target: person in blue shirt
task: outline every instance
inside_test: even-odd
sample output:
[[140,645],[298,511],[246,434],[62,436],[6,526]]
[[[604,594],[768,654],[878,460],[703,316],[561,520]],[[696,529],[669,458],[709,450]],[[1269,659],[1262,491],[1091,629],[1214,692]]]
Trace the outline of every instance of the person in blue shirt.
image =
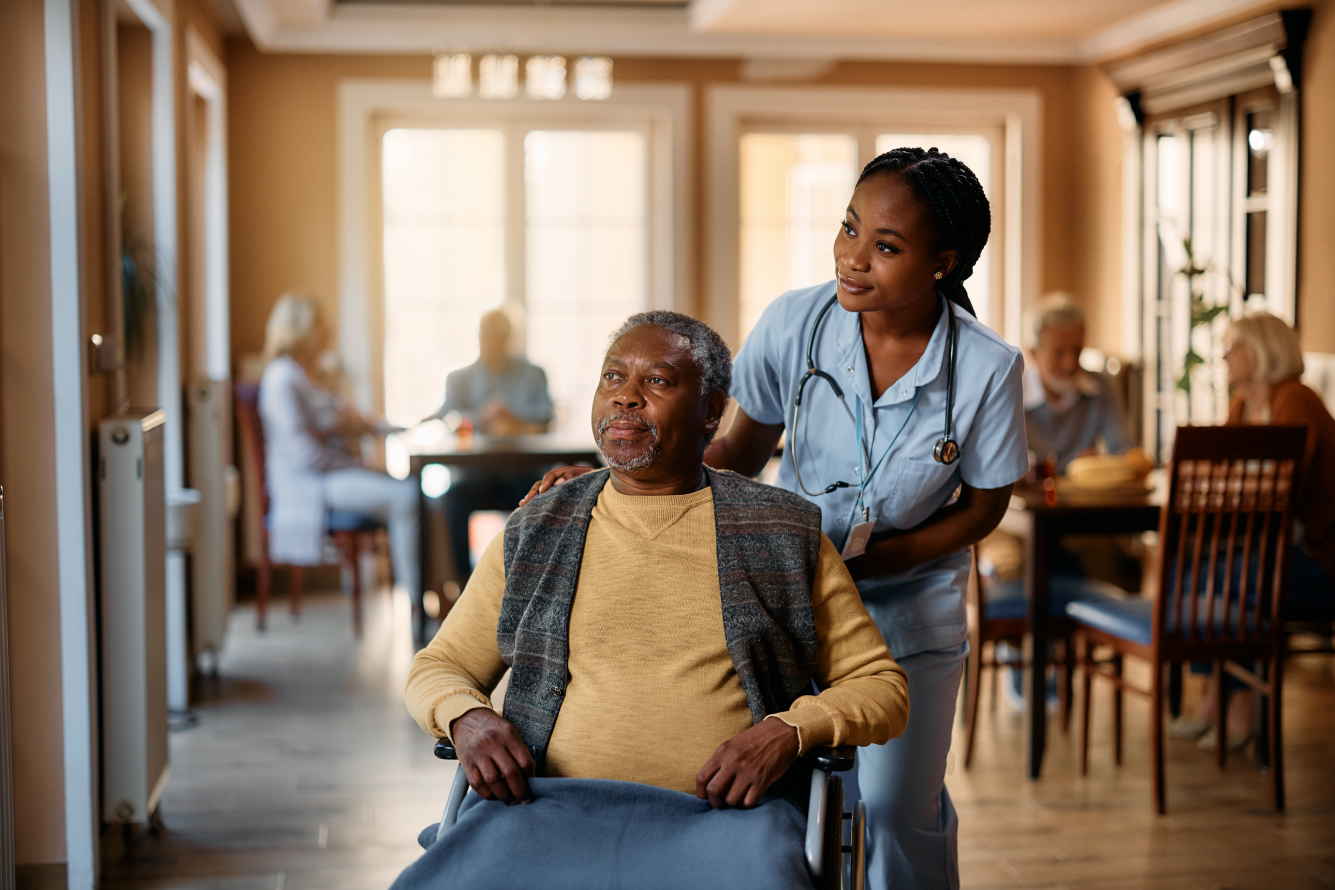
[[[835,281],[781,295],[766,310],[735,360],[733,393],[739,409],[727,434],[717,438],[705,454],[706,464],[756,476],[787,436],[778,486],[806,495],[822,508],[822,530],[841,548],[870,614],[909,677],[911,720],[900,739],[861,751],[851,797],[866,800],[869,819],[867,882],[871,888],[958,888],[957,818],[944,782],[958,690],[968,650],[965,589],[970,571],[970,547],[998,526],[1013,486],[1028,470],[1019,352],[975,319],[963,282],[969,278],[990,231],[990,209],[981,185],[966,165],[935,149],[899,148],[877,157],[864,168],[834,240]],[[545,475],[530,496],[580,472],[564,467]]]
[[[507,315],[499,309],[484,313],[479,324],[479,359],[447,375],[445,401],[427,420],[439,418],[453,412],[483,435],[503,437],[546,433],[554,412],[543,369],[509,353],[512,327]],[[464,586],[472,570],[469,542],[469,517],[477,510],[503,509],[508,511],[533,483],[535,474],[524,472],[464,472],[456,468],[451,471],[451,485],[445,496],[445,507],[458,584]]]
[[1028,442],[1039,461],[1052,459],[1055,473],[1064,474],[1069,463],[1077,457],[1095,453],[1100,443],[1107,454],[1124,454],[1132,445],[1120,405],[1106,375],[1087,373],[1079,364],[1087,326],[1084,311],[1063,294],[1052,294],[1040,301],[1033,314],[1030,356],[1034,363],[1024,374],[1024,394]]

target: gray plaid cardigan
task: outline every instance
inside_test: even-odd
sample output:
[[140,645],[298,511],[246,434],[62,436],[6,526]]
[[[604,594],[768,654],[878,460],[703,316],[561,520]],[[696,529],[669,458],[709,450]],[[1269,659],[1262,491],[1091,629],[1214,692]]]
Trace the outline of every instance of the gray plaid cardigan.
[[[755,482],[731,472],[706,469],[713,491],[720,589],[726,643],[747,698],[754,721],[788,709],[797,697],[809,692],[817,661],[818,643],[810,598],[818,563],[821,541],[820,508],[792,493]],[[604,469],[572,479],[555,487],[512,514],[504,532],[505,589],[497,629],[498,650],[512,671],[504,700],[504,713],[541,764],[564,696],[568,677],[568,626],[590,515],[610,472]]]

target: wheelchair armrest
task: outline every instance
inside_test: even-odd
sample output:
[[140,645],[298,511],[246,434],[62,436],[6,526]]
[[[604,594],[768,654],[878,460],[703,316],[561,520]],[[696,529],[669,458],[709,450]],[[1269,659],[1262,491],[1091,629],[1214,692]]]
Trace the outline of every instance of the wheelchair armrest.
[[458,759],[456,750],[449,739],[441,738],[436,740],[434,747],[434,754],[438,759],[447,760],[456,760]]
[[843,745],[817,748],[812,752],[817,768],[828,773],[848,771],[854,768],[856,757],[856,747],[851,745]]

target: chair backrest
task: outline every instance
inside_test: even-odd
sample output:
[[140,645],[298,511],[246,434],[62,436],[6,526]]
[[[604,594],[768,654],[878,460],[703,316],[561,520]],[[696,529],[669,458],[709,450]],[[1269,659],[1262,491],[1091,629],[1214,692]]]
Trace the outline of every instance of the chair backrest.
[[1161,513],[1159,587],[1154,632],[1155,639],[1170,642],[1266,645],[1282,611],[1292,521],[1291,498],[1299,479],[1306,435],[1306,427],[1249,426],[1245,427],[1182,427],[1177,430],[1169,483],[1169,498]]
[[259,506],[259,519],[262,527],[269,510],[269,502],[265,464],[265,449],[262,422],[258,407],[259,384],[237,382],[235,386],[234,402],[237,419],[237,427],[241,446],[248,456],[250,463],[256,470],[257,483],[254,495]]

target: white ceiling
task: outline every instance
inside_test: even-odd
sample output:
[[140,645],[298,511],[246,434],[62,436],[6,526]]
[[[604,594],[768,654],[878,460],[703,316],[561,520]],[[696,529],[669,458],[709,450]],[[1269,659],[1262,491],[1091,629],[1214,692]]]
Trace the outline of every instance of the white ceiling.
[[894,3],[881,0],[436,0],[232,0],[253,41],[263,50],[295,52],[416,53],[450,50],[587,53],[616,55],[727,57],[770,60],[789,59],[825,60],[852,59],[1060,64],[1103,60],[1270,4],[1265,0],[934,0]]

